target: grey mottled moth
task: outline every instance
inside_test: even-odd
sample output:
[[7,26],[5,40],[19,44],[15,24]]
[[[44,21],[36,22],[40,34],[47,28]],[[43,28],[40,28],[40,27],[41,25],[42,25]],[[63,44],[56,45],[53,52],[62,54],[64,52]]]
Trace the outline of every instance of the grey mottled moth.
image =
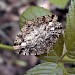
[[25,25],[24,25],[19,33],[18,33],[14,42],[14,47],[15,51],[17,54],[28,55],[39,55],[45,53],[47,53],[47,50],[50,50],[56,42],[62,30],[61,31],[62,27],[62,24],[59,22],[57,22],[57,16],[55,15],[51,15],[53,16],[47,15],[49,16],[45,16],[39,17],[35,19],[26,21]]

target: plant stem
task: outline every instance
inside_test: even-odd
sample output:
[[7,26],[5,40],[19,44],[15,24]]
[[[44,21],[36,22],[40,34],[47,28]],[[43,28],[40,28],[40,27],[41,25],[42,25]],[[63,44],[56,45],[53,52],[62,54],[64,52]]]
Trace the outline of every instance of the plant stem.
[[0,49],[12,50],[13,50],[15,49],[11,46],[5,45],[4,44],[0,44]]

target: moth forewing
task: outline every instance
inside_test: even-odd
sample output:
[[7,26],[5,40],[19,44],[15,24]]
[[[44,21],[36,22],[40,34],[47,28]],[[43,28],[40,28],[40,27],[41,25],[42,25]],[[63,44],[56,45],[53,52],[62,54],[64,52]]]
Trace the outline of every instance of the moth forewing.
[[[26,23],[21,30],[21,33],[20,31],[16,37],[15,41],[13,41],[17,44],[14,45],[14,49],[16,50],[16,53],[24,55],[39,55],[45,53],[47,53],[51,48],[52,50],[53,45],[56,43],[57,39],[58,38],[60,33],[61,33],[62,29],[61,31],[62,24],[58,22],[57,21],[57,16],[52,16],[54,17],[47,15],[49,16],[45,16],[39,17],[35,19],[26,21]],[[15,48],[18,46],[20,48]],[[21,41],[20,42],[20,43],[17,42]]]

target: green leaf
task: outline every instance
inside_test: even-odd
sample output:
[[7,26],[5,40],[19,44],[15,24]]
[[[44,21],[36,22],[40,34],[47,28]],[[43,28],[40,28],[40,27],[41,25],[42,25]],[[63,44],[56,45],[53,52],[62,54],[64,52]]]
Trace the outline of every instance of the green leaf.
[[67,75],[67,73],[63,65],[59,63],[60,64],[55,63],[51,63],[47,62],[36,66],[28,71],[27,70],[27,74],[24,75]]
[[72,59],[75,59],[75,51],[68,51],[67,54],[68,57]]
[[75,59],[73,59],[69,58],[67,55],[63,57],[65,58],[62,59],[63,62],[75,62]]
[[56,62],[59,57],[55,54],[54,50],[48,50],[50,51],[46,54],[44,54],[37,56],[38,58],[44,61],[51,62]]
[[69,0],[49,0],[50,2],[57,6],[61,8],[65,8],[65,7]]
[[25,23],[26,20],[30,20],[43,16],[50,15],[51,14],[49,10],[48,12],[48,10],[38,6],[32,6],[30,7],[24,11],[20,17],[20,26],[22,27]]
[[65,32],[65,39],[66,49],[70,52],[67,53],[68,57],[73,58],[75,58],[75,0],[71,0],[71,6],[69,8],[69,13],[67,15],[67,24]]
[[53,50],[54,48],[55,53],[59,56],[61,56],[63,51],[63,45],[64,43],[63,34],[60,34],[60,36],[57,41],[56,44],[55,43]]
[[74,50],[75,48],[75,0],[73,1],[71,0],[71,5],[69,9],[69,13],[67,15],[67,24],[65,32],[65,42],[67,50]]

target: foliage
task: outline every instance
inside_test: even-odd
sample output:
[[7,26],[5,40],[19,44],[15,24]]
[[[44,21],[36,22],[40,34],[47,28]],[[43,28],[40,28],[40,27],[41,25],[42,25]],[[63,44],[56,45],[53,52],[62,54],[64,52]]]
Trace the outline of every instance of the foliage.
[[51,62],[51,61],[54,62],[58,61],[59,57],[57,55],[54,51],[55,50],[50,50],[47,54],[43,54],[38,56],[37,57],[44,61]]
[[64,43],[63,34],[60,34],[60,36],[57,41],[55,45],[54,44],[54,48],[53,48],[56,53],[59,57],[62,55],[63,51],[63,47]]
[[53,63],[48,62],[38,65],[32,69],[29,70],[26,75],[67,75],[67,73],[63,65],[60,63],[56,64],[58,63]]
[[67,55],[71,58],[75,59],[75,31],[74,33],[75,29],[75,0],[71,0],[71,6],[69,8],[69,13],[67,15],[67,23],[65,33],[65,42],[67,51],[68,51]]
[[37,6],[31,6],[33,7],[29,7],[26,11],[24,11],[20,17],[20,28],[24,25],[26,20],[31,20],[39,17],[44,16],[51,14],[49,11],[41,7]]
[[[71,6],[69,8],[69,13],[67,15],[67,23],[65,33],[65,39],[64,38],[63,40],[63,35],[61,34],[53,48],[54,50],[49,51],[47,54],[43,54],[39,56],[36,57],[38,57],[44,61],[45,61],[45,63],[38,65],[31,69],[26,72],[28,73],[24,75],[73,75],[73,74],[75,75],[75,67],[73,68],[65,68],[63,64],[61,63],[63,62],[67,62],[65,61],[70,62],[75,62],[75,34],[74,29],[75,31],[75,24],[74,26],[75,22],[75,0],[71,0]],[[33,6],[29,8],[25,11],[23,13],[20,17],[20,27],[22,27],[25,23],[25,21],[34,19],[39,17],[44,16],[51,14],[49,11],[41,7],[35,6]],[[66,5],[68,1],[69,0],[63,0],[65,1],[61,0],[63,1],[57,0],[51,0],[49,1],[56,5],[59,5],[59,7],[64,8]],[[0,45],[0,49],[14,50],[13,49],[13,48],[9,46],[1,44]],[[63,47],[64,41],[65,40],[65,44],[66,46],[67,52],[62,55],[63,51]],[[25,65],[24,62],[20,61],[17,61],[15,62],[21,65]]]
[[61,8],[65,8],[66,4],[67,4],[68,0],[49,0],[50,2],[57,6]]
[[[75,74],[75,68],[67,68],[66,67],[67,71],[65,70],[64,66],[60,63],[59,62],[67,62],[65,61],[70,62],[75,62],[75,60],[70,58],[75,58],[75,50],[74,52],[75,48],[75,37],[74,33],[75,27],[74,25],[75,23],[74,19],[75,21],[75,0],[71,0],[71,6],[69,8],[69,13],[67,15],[67,24],[65,32],[65,39],[63,37],[63,34],[61,34],[58,40],[54,46],[53,49],[55,49],[50,51],[46,54],[43,54],[39,56],[36,57],[38,57],[44,61],[45,61],[47,62],[36,66],[28,71],[27,70],[27,74],[25,75],[70,75]],[[26,20],[29,20],[34,19],[39,17],[48,15],[50,14],[49,11],[43,8],[39,7],[33,7],[33,6],[29,8],[25,11],[23,13],[20,17],[20,25],[22,26],[24,25]],[[51,2],[55,4],[55,3],[60,4],[59,6],[63,8],[64,8],[64,7],[68,1],[67,0],[63,1],[56,2],[58,1],[56,0],[57,1],[53,0],[50,0]],[[63,55],[63,50],[64,40],[65,40],[65,46],[66,44],[67,53],[66,51]],[[59,63],[53,63],[54,62],[58,62]],[[59,3],[64,3],[64,5],[62,4]],[[51,63],[49,63],[50,61]]]

